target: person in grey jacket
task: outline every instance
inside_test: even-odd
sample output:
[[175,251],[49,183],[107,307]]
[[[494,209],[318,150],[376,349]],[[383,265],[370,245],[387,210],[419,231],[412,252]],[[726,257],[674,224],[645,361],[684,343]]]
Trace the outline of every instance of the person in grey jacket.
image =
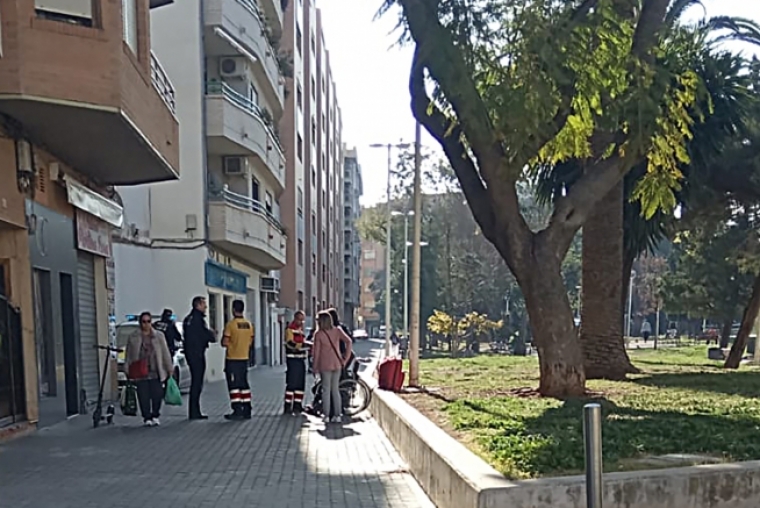
[[163,333],[153,328],[152,323],[152,316],[150,312],[143,312],[140,316],[140,328],[131,334],[128,338],[125,355],[125,362],[128,376],[133,377],[137,371],[142,370],[138,378],[131,379],[136,385],[139,405],[145,426],[160,426],[160,411],[164,395],[164,384],[172,374],[173,368],[173,361]]

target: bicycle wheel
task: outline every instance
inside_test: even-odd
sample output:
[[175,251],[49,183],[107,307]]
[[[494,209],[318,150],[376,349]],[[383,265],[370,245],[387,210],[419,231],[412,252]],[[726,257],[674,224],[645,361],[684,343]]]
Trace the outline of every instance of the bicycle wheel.
[[339,388],[341,395],[343,412],[345,416],[354,416],[365,410],[369,406],[370,396],[370,391],[367,385],[362,380],[346,379],[339,383]]

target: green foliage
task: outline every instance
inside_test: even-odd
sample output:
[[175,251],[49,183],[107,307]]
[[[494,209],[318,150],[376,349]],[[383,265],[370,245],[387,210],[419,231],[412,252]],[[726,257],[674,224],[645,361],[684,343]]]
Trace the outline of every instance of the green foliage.
[[[588,388],[599,395],[604,417],[603,447],[605,472],[642,468],[634,461],[645,457],[678,453],[707,455],[728,461],[760,459],[760,445],[754,437],[760,421],[760,409],[754,401],[760,390],[760,371],[752,366],[743,372],[725,372],[708,362],[706,347],[631,351],[632,360],[645,371],[630,382],[591,381]],[[537,398],[521,391],[539,376],[535,358],[500,356],[480,356],[475,358],[422,360],[421,365],[421,381],[425,386],[439,388],[438,398],[422,395],[408,397],[412,404],[426,409],[426,413],[451,426],[471,448],[506,476],[517,479],[582,473],[584,469],[582,407],[588,400],[562,401]]]

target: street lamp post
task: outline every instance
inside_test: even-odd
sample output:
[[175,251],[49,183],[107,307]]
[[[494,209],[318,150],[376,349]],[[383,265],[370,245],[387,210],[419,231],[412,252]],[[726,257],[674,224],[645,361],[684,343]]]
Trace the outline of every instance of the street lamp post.
[[391,191],[392,163],[392,152],[393,148],[402,149],[410,148],[408,143],[400,143],[394,144],[389,143],[385,144],[371,144],[370,147],[375,148],[387,148],[387,205],[386,228],[386,234],[385,279],[385,294],[386,298],[385,307],[385,355],[389,357],[391,349],[391,261],[392,235],[391,228],[392,214]]
[[411,333],[409,345],[410,378],[409,385],[413,387],[419,387],[419,360],[420,338],[420,301],[421,269],[421,227],[422,203],[421,180],[421,164],[422,160],[421,145],[421,126],[418,120],[415,125],[415,147],[414,170],[414,217],[412,287],[412,306]]

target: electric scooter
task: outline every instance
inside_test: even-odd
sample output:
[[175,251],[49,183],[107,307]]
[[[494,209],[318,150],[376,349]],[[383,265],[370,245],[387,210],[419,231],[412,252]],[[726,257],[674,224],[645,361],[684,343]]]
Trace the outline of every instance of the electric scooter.
[[[107,376],[110,354],[106,354],[103,369],[97,402],[93,414],[93,427],[96,428],[104,421],[109,425],[113,423],[113,418],[115,414],[115,408],[113,404],[107,405],[105,417],[103,414],[103,408],[102,408],[104,388]],[[110,346],[96,345],[94,347],[100,350],[104,350],[110,353],[112,352],[119,353],[124,350]]]

